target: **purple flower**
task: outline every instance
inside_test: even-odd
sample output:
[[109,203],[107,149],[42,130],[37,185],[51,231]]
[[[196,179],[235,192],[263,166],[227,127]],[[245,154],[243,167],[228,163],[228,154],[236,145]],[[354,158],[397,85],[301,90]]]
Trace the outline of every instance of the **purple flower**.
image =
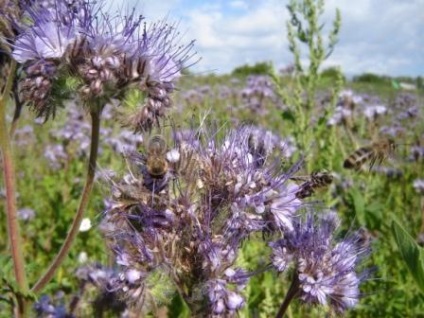
[[243,307],[245,302],[242,296],[237,293],[232,291],[227,288],[227,284],[225,280],[212,280],[207,283],[208,289],[208,296],[210,303],[211,308],[211,312],[216,315],[226,315],[235,313],[238,310]]
[[274,89],[272,81],[270,77],[266,76],[251,75],[247,79],[247,84],[245,88],[241,92],[241,96],[244,102],[246,107],[250,110],[258,114],[263,115],[267,114],[268,111],[265,106],[268,101],[275,105],[279,103],[276,95]]
[[272,264],[280,272],[285,270],[290,266],[295,267],[294,280],[297,285],[299,298],[305,302],[311,304],[329,305],[336,312],[341,313],[357,304],[360,296],[359,285],[365,277],[356,273],[356,268],[362,259],[369,251],[369,241],[364,238],[362,232],[357,232],[340,242],[335,242],[333,234],[339,223],[336,213],[332,212],[317,217],[309,213],[304,220],[300,219],[294,223],[293,230],[285,233],[284,238],[270,244],[273,250],[272,257]]
[[[76,277],[81,281],[82,285],[95,291],[95,299],[91,303],[95,313],[100,314],[107,312],[116,316],[123,313],[128,307],[124,300],[120,296],[119,289],[127,288],[126,284],[130,285],[130,282],[126,281],[125,277],[128,276],[124,273],[120,272],[115,268],[107,268],[97,264],[93,265],[88,265],[78,268],[76,272]],[[133,280],[134,275],[130,273],[130,280]]]
[[52,301],[49,296],[45,295],[44,295],[40,297],[39,301],[34,304],[34,310],[37,314],[38,317],[44,317],[71,318],[76,317],[72,314],[68,313],[64,305],[56,305],[52,303]]
[[[199,303],[212,313],[232,314],[243,306],[244,301],[239,293],[247,282],[249,275],[242,270],[233,268],[242,244],[252,233],[292,230],[295,217],[303,204],[295,195],[298,187],[289,183],[289,177],[298,170],[300,163],[286,172],[281,170],[280,159],[284,148],[279,139],[267,131],[252,127],[247,126],[228,131],[222,139],[218,138],[216,130],[209,131],[204,128],[173,135],[176,139],[173,147],[153,154],[148,144],[145,151],[131,155],[127,158],[133,161],[134,168],[130,177],[114,180],[111,201],[102,223],[102,229],[111,249],[115,251],[116,261],[125,269],[147,269],[147,278],[152,269],[160,267],[180,290],[185,291],[182,296],[190,304]],[[152,167],[152,158],[156,164],[166,159],[165,173],[159,174]]]
[[329,119],[327,122],[327,125],[332,126],[346,123],[352,117],[352,113],[353,113],[351,109],[340,106],[337,106],[334,113]]
[[47,145],[44,152],[44,155],[49,162],[50,166],[52,169],[57,170],[61,168],[64,164],[68,158],[68,156],[64,148],[61,144],[58,144],[54,145]]
[[14,45],[13,58],[19,63],[23,64],[29,61],[36,60],[59,60],[64,57],[67,48],[75,39],[75,30],[69,28],[58,24],[52,21],[46,21],[34,26],[19,36]]
[[16,130],[14,136],[16,143],[17,146],[27,146],[32,143],[34,143],[35,139],[34,130],[32,126],[28,125]]
[[399,123],[396,123],[390,126],[383,126],[380,128],[380,132],[383,134],[393,137],[396,137],[405,133],[405,128],[399,125]]
[[342,90],[339,94],[338,106],[343,106],[344,108],[348,108],[352,109],[363,102],[363,97],[360,95],[354,94],[356,93],[351,90]]
[[417,145],[415,146],[411,146],[410,151],[410,158],[415,161],[418,161],[423,160],[424,156],[424,147],[422,146]]
[[[28,5],[24,8],[30,25],[19,25],[19,33],[13,46],[13,58],[24,66],[25,74],[19,85],[23,101],[31,104],[39,116],[43,116],[47,119],[55,114],[56,106],[72,93],[77,92],[79,98],[90,104],[101,101],[102,106],[113,98],[123,98],[128,90],[136,88],[145,94],[145,99],[141,101],[141,108],[124,121],[135,130],[149,130],[171,105],[170,94],[175,90],[175,82],[180,75],[182,69],[188,67],[187,63],[193,56],[193,41],[187,45],[176,44],[180,38],[175,25],[162,22],[149,25],[143,24],[143,16],[135,16],[135,11],[111,16],[103,10],[104,1],[76,1],[71,4],[65,0],[57,0],[52,2]],[[74,78],[74,87],[65,89],[64,80],[68,80],[70,74]]]
[[17,211],[18,218],[24,221],[28,221],[32,220],[35,216],[35,212],[33,209],[29,208],[22,208]]
[[364,115],[367,119],[374,120],[381,115],[386,114],[387,112],[387,107],[383,105],[367,105],[363,110]]

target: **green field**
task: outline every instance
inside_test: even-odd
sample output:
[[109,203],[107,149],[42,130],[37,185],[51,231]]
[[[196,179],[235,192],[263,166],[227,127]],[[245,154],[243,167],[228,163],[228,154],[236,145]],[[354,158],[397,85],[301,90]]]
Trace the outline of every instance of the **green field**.
[[[250,99],[259,98],[259,103],[251,102],[241,93],[248,84],[248,77],[211,76],[207,77],[187,75],[178,83],[178,91],[174,95],[174,106],[168,115],[171,125],[165,125],[156,131],[169,136],[169,131],[199,126],[199,121],[205,118],[203,125],[217,125],[224,130],[247,124],[263,127],[291,143],[296,150],[281,163],[287,167],[302,153],[306,155],[305,165],[296,175],[309,175],[312,171],[327,169],[334,177],[332,185],[318,194],[304,200],[317,211],[328,208],[336,209],[342,220],[340,237],[362,226],[372,238],[372,253],[363,266],[374,269],[367,280],[360,285],[361,299],[357,307],[347,312],[349,317],[420,317],[424,311],[423,297],[404,263],[391,231],[392,220],[397,220],[415,239],[424,229],[423,219],[424,196],[413,188],[414,180],[423,178],[423,95],[420,91],[406,92],[381,84],[347,82],[343,88],[352,90],[354,96],[361,97],[347,123],[330,126],[319,119],[330,91],[323,83],[316,98],[316,107],[313,111],[310,129],[313,133],[302,152],[295,139],[293,122],[282,117],[286,108],[276,96],[251,95]],[[83,109],[68,104],[54,120],[43,124],[35,123],[33,114],[25,109],[14,138],[19,208],[31,208],[36,215],[20,221],[23,231],[26,266],[30,283],[34,282],[59,248],[75,212],[82,189],[87,153],[84,142],[89,136],[89,120]],[[113,150],[119,139],[128,146],[143,148],[131,139],[131,132],[124,136],[126,130],[115,120],[116,108],[105,112],[100,148],[98,176],[86,215],[94,225],[89,231],[80,233],[68,257],[44,292],[54,298],[60,290],[62,297],[55,302],[67,304],[79,286],[75,271],[83,265],[78,260],[82,252],[87,254],[86,264],[98,263],[111,266],[110,254],[97,227],[103,217],[104,201],[111,193],[107,175],[110,169],[121,175],[127,166],[119,151]],[[244,292],[247,304],[240,313],[240,317],[269,317],[275,314],[289,286],[287,275],[265,272],[253,276]],[[370,171],[366,168],[359,172],[343,169],[343,161],[354,150],[384,136],[384,127],[396,128],[399,132],[393,137],[398,146],[394,154]],[[236,262],[252,271],[269,262],[270,251],[258,235],[246,240]],[[293,301],[288,313],[289,317],[323,317],[326,309],[319,306],[312,307]],[[168,306],[158,295],[158,307],[168,307],[169,316],[174,317],[187,311],[176,297]],[[86,290],[77,317],[90,316],[90,296],[94,297],[95,291],[92,287]],[[376,104],[387,106],[387,113],[368,119],[364,116],[363,109]],[[4,278],[12,275],[10,263],[3,257]],[[55,151],[55,159],[47,158],[49,147],[60,147],[63,151]],[[7,251],[7,238],[4,234],[0,240],[0,250]],[[2,212],[0,219],[2,233],[6,233],[5,216]],[[0,305],[4,318],[8,316],[5,305]],[[270,93],[275,91],[268,77]],[[171,293],[171,289],[161,292]]]

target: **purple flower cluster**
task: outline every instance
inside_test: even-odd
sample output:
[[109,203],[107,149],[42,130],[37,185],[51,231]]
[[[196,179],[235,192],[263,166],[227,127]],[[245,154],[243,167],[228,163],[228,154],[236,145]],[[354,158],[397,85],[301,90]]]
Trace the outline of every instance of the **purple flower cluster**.
[[330,117],[327,123],[330,126],[343,124],[349,126],[352,119],[353,111],[358,104],[362,102],[362,97],[356,95],[350,90],[344,90],[339,93],[339,98],[335,110],[334,114]]
[[104,1],[75,1],[55,0],[57,1],[36,2],[25,8],[26,19],[32,22],[29,26],[19,23],[19,33],[13,45],[13,58],[23,66],[25,74],[20,81],[20,93],[22,101],[31,103],[38,115],[47,118],[55,113],[55,108],[62,98],[65,81],[72,77],[71,91],[78,92],[80,98],[85,102],[98,103],[102,106],[113,98],[122,98],[130,88],[142,91],[145,97],[141,108],[128,122],[134,129],[143,131],[150,128],[171,104],[170,94],[175,89],[175,81],[188,60],[194,55],[190,52],[193,46],[193,42],[186,46],[180,46],[173,43],[180,36],[174,25],[161,22],[149,26],[142,23],[143,17],[135,15],[134,11],[128,13],[111,16],[103,11]]
[[336,213],[330,212],[317,216],[311,213],[307,214],[304,220],[300,218],[294,222],[292,231],[286,231],[283,238],[270,244],[273,250],[272,259],[272,264],[278,271],[283,272],[289,267],[294,267],[294,282],[298,297],[306,303],[313,304],[329,305],[334,311],[341,313],[357,304],[360,295],[359,290],[359,285],[365,276],[356,274],[356,268],[364,256],[368,254],[370,241],[366,236],[366,230],[359,231],[339,242],[335,242],[334,233],[339,224],[339,220]]
[[424,158],[424,146],[416,145],[412,145],[410,149],[410,159],[414,161],[422,161]]
[[184,111],[185,108],[195,106],[199,107],[201,105],[210,103],[215,102],[224,103],[228,109],[230,107],[235,107],[243,102],[240,98],[242,93],[240,91],[235,85],[239,86],[238,80],[233,79],[233,85],[229,86],[225,85],[210,86],[210,85],[199,86],[182,92],[181,95],[183,102],[180,108],[180,111]]
[[41,296],[39,300],[35,303],[33,308],[37,315],[37,317],[44,317],[48,318],[53,317],[73,318],[76,317],[72,314],[70,314],[63,303],[62,297],[63,293],[58,293],[54,299],[52,299],[46,295]]
[[344,125],[351,126],[353,119],[363,115],[368,121],[373,121],[385,114],[389,111],[386,106],[382,104],[380,100],[374,96],[360,95],[350,90],[344,90],[339,93],[339,98],[334,113],[327,123],[329,125]]
[[230,314],[241,308],[245,301],[240,293],[250,276],[242,269],[234,267],[241,243],[253,233],[292,230],[294,219],[303,203],[295,196],[298,186],[289,183],[289,177],[300,168],[300,163],[286,171],[281,170],[282,147],[269,132],[253,127],[246,126],[235,130],[229,130],[222,139],[217,137],[218,131],[199,130],[191,133],[176,134],[175,147],[162,154],[166,159],[165,166],[157,154],[147,152],[133,155],[135,167],[128,176],[112,182],[112,197],[101,227],[110,247],[114,251],[117,263],[123,266],[123,271],[127,273],[138,273],[132,281],[134,286],[133,290],[124,293],[129,299],[140,298],[140,293],[148,291],[144,284],[153,271],[159,269],[166,272],[189,306],[211,314],[220,315]]
[[91,303],[95,316],[102,316],[105,312],[112,314],[115,316],[126,317],[127,305],[120,299],[119,294],[116,289],[116,285],[124,285],[126,282],[124,273],[120,272],[116,269],[106,268],[98,264],[88,264],[77,269],[76,276],[80,281],[80,285],[81,289],[78,294],[88,293],[94,290],[96,295],[95,299]]
[[24,147],[34,143],[35,141],[34,129],[33,126],[27,125],[23,126],[23,127],[16,130],[14,136],[15,141],[17,146],[20,147]]
[[[126,278],[125,273],[119,271],[115,268],[107,268],[97,264],[88,264],[78,268],[76,272],[76,276],[79,281],[79,288],[70,299],[68,304],[65,304],[64,292],[59,292],[52,298],[44,294],[35,304],[33,308],[38,317],[53,317],[68,318],[84,316],[89,316],[101,317],[107,314],[117,317],[129,317],[128,306],[120,297],[115,286],[130,286],[130,281]],[[87,301],[89,296],[90,301]]]
[[[266,116],[271,109],[282,109],[283,106],[275,91],[275,88],[271,78],[263,75],[249,75],[244,84],[237,78],[231,79],[231,85],[218,84],[216,85],[204,85],[192,88],[181,93],[182,103],[185,107],[207,105],[215,101],[220,104],[224,104],[226,109],[230,108],[233,111],[247,112],[262,116]],[[237,116],[233,116],[232,120],[237,120]]]
[[243,100],[245,107],[254,113],[260,115],[264,115],[267,113],[267,109],[265,106],[268,100],[279,108],[277,95],[275,94],[273,82],[269,76],[250,75],[247,79],[246,87],[241,91],[241,96]]

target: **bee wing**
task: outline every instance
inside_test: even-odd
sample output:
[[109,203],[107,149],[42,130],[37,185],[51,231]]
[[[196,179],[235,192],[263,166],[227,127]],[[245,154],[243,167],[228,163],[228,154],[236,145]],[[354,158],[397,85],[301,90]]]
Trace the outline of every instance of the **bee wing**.
[[126,151],[122,153],[122,155],[127,165],[128,169],[133,176],[134,178],[134,171],[139,172],[142,166],[146,165],[146,157],[142,154],[140,152],[134,151]]
[[372,158],[370,164],[370,170],[369,168],[370,172],[372,168],[376,162],[379,167],[386,158],[391,156],[391,154],[390,153],[380,152],[381,153],[376,153]]
[[292,176],[294,177],[290,177],[289,179],[295,181],[302,181],[302,182],[310,180],[310,177],[308,176]]
[[144,164],[146,161],[146,159],[144,155],[136,151],[128,151],[124,153],[123,152],[123,157],[126,161],[127,162],[131,164]]
[[373,156],[370,161],[369,167],[369,171],[371,171],[374,165],[377,160],[379,161],[379,165],[381,164],[382,160],[382,159],[377,156]]

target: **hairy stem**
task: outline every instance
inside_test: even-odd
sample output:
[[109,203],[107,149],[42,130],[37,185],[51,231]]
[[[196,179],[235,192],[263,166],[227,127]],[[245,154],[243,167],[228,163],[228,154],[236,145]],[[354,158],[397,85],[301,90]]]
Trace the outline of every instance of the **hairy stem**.
[[76,237],[87,206],[93,185],[95,175],[100,133],[100,120],[101,110],[97,109],[91,111],[92,126],[90,152],[86,180],[78,209],[66,238],[59,252],[47,270],[31,289],[33,292],[37,293],[43,289],[47,283],[51,280],[59,266],[61,265],[68,253]]
[[300,292],[299,287],[299,282],[296,273],[294,273],[292,283],[288,291],[284,300],[281,305],[279,310],[276,316],[276,318],[282,318],[287,310],[290,303],[299,293]]
[[13,82],[16,66],[16,62],[12,61],[8,78],[3,91],[3,95],[0,98],[0,144],[2,156],[4,181],[6,194],[6,210],[8,234],[13,262],[15,278],[21,292],[16,295],[18,304],[17,313],[17,317],[25,316],[26,310],[26,302],[23,296],[28,293],[28,285],[26,277],[24,259],[20,233],[20,229],[17,215],[16,192],[16,181],[9,135],[7,130],[6,115],[6,109],[11,87]]

